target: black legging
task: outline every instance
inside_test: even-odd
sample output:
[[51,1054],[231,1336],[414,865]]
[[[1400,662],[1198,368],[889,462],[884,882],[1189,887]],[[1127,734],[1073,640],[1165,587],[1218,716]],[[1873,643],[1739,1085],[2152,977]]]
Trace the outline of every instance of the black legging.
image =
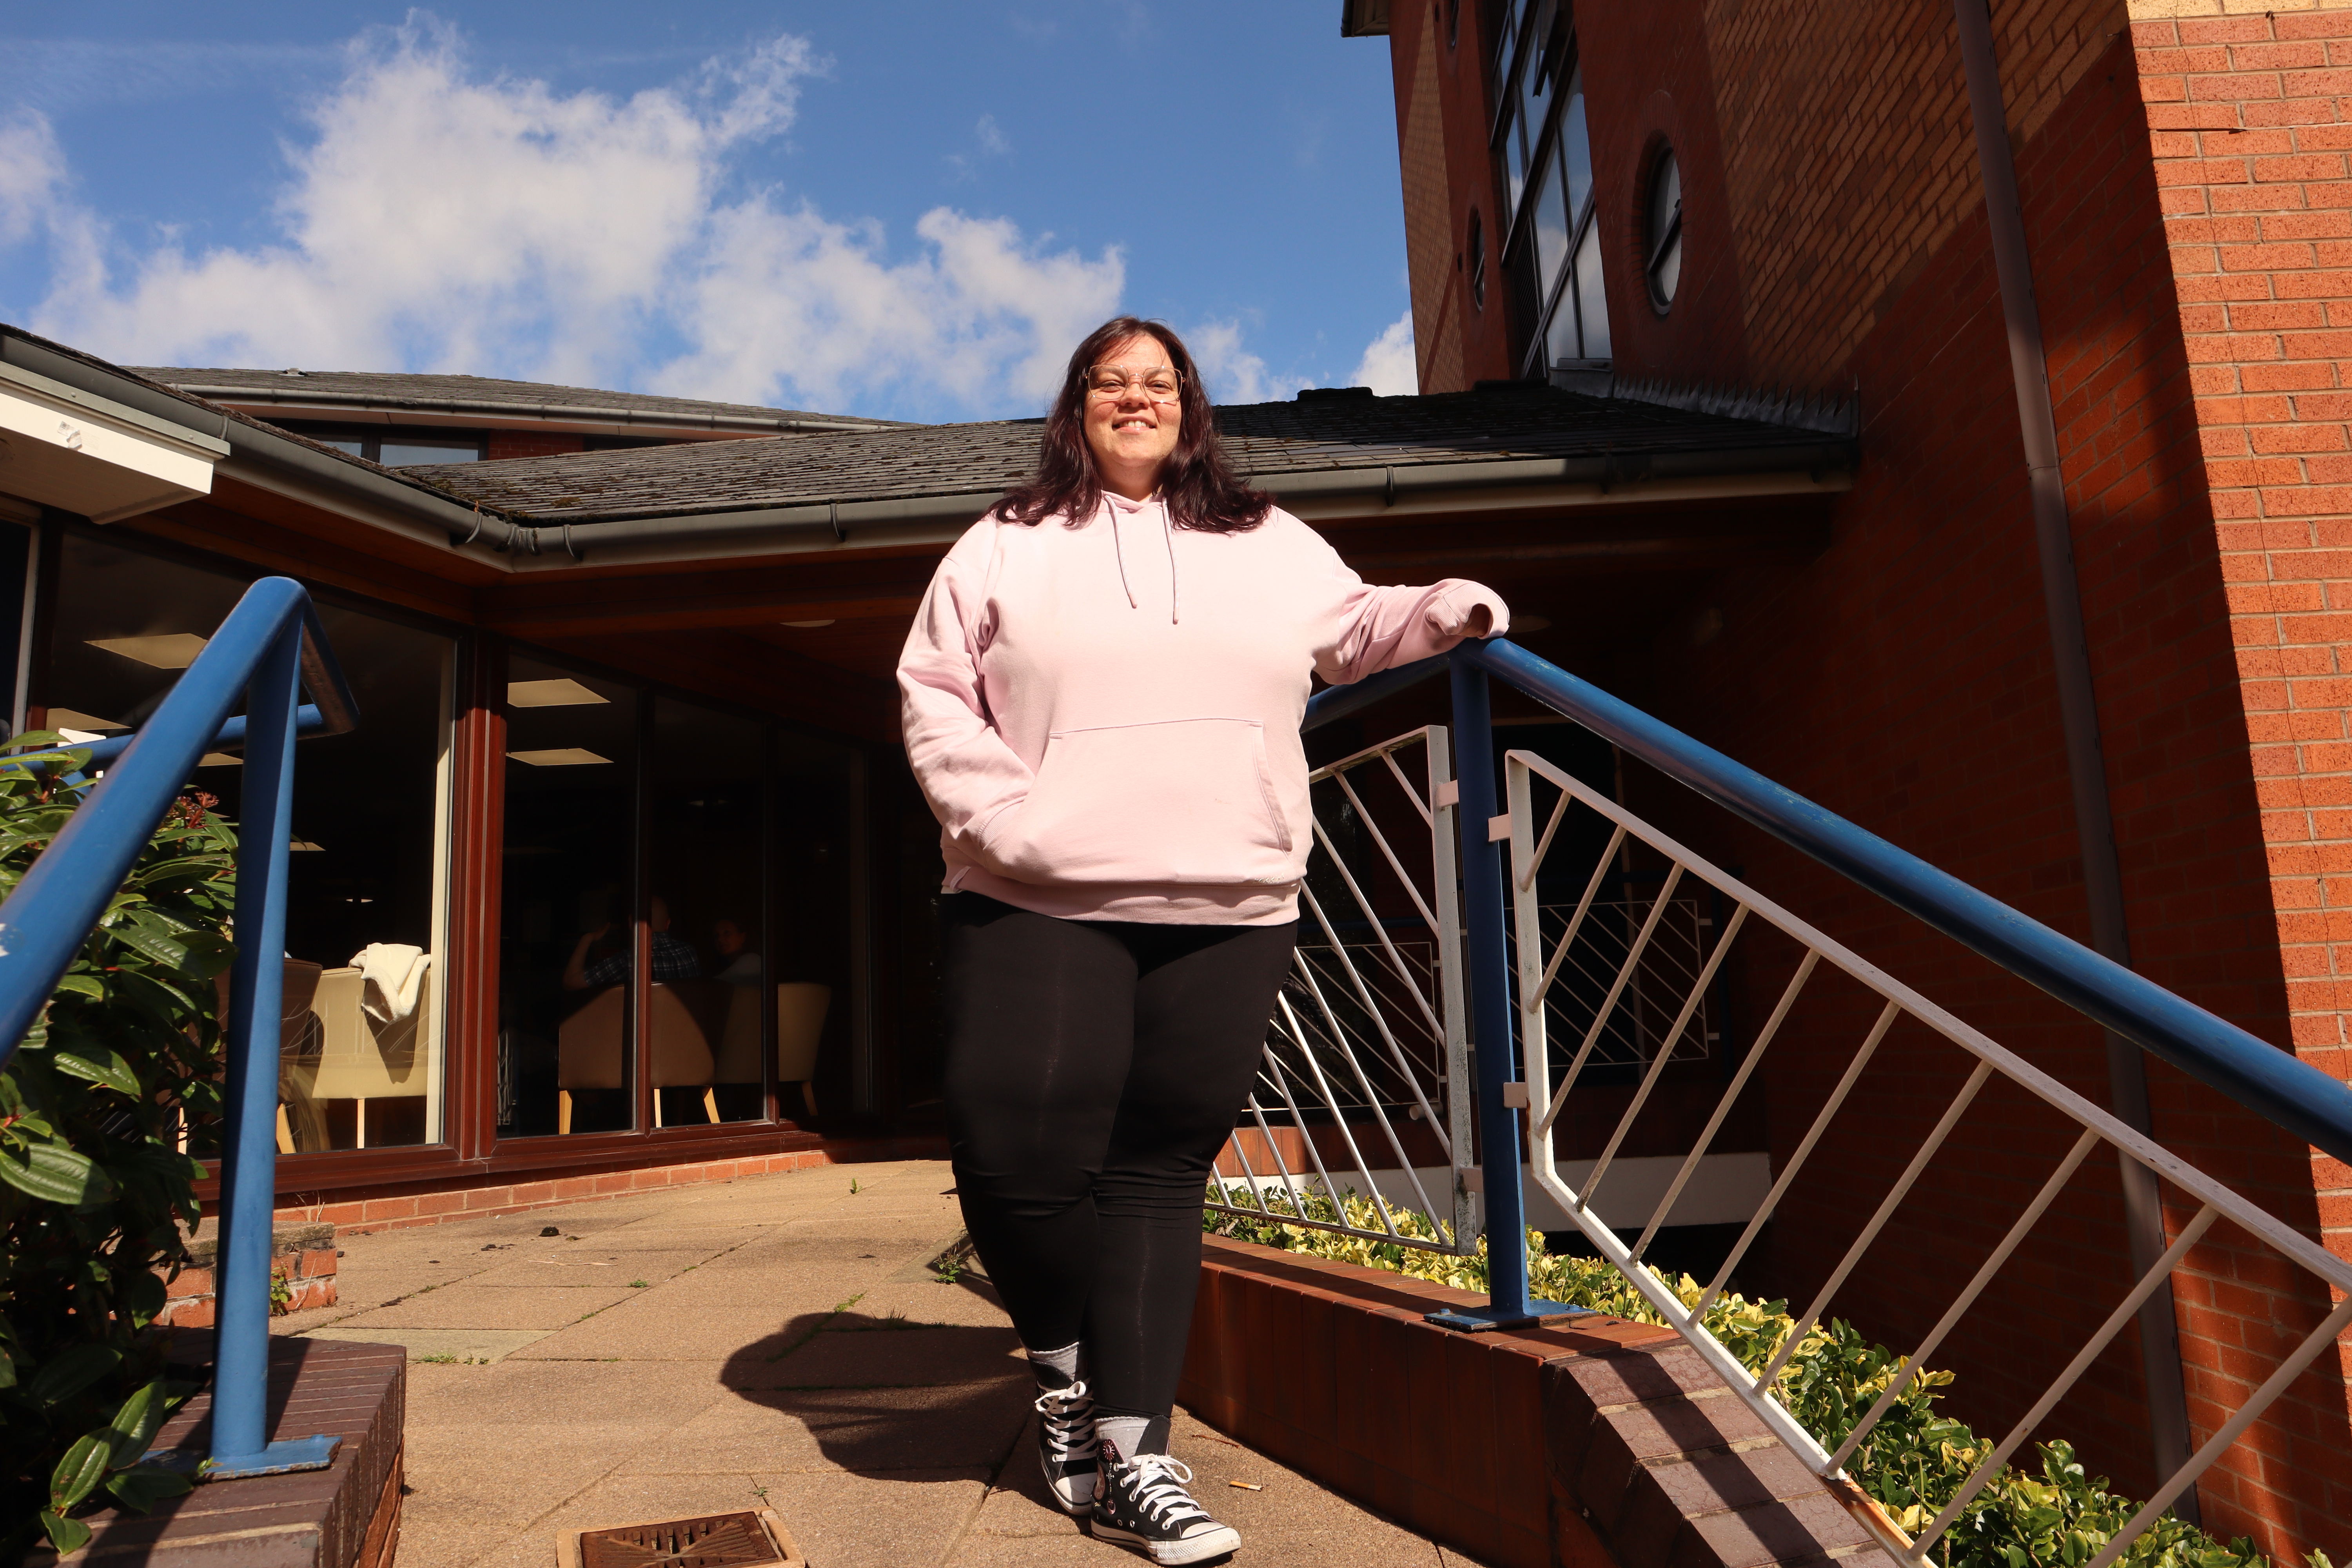
[[964,1217],[983,1265],[1027,1347],[1044,1352],[1083,1342],[1090,1389],[1103,1414],[1159,1416],[1171,1410],[1181,1371],[1200,1269],[1202,1200],[1215,1156],[1233,1129],[1262,1050],[1277,987],[1291,961],[1297,926],[1199,926],[1060,920],[1024,911],[979,894],[946,897],[945,993],[950,1023],[946,1082],[953,1163]]

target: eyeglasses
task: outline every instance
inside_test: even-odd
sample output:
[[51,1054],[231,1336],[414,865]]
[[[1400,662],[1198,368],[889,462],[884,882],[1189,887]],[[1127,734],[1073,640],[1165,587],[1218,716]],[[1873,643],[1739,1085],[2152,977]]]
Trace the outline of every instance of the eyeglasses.
[[1172,404],[1178,401],[1181,384],[1181,374],[1167,366],[1152,367],[1132,372],[1119,366],[1096,365],[1086,371],[1085,381],[1089,396],[1105,399],[1124,397],[1131,390],[1155,403]]

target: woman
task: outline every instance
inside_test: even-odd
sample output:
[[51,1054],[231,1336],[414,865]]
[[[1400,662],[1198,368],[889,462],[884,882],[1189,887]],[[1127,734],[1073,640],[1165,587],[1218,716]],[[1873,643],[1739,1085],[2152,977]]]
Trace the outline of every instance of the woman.
[[898,665],[908,757],[942,827],[950,1146],[963,1214],[982,1263],[1021,1334],[1039,1384],[1041,1463],[1058,1505],[1162,1564],[1198,1563],[1240,1543],[1184,1491],[1191,1473],[1165,1452],[1196,1287],[1204,1185],[1252,1082],[1278,984],[1293,958],[1297,889],[1312,838],[1307,766],[1298,730],[1313,672],[1339,684],[1507,628],[1506,606],[1476,583],[1367,586],[1321,538],[1232,474],[1192,359],[1166,326],[1120,316],[1079,344],[1046,424],[1037,473],[960,539],[934,574]]

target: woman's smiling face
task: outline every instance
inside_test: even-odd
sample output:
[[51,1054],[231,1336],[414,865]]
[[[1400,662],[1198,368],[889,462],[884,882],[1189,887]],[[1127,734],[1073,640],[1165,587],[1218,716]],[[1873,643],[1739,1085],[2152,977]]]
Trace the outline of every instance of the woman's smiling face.
[[1157,402],[1148,395],[1141,382],[1150,371],[1172,372],[1172,363],[1164,344],[1150,333],[1138,333],[1110,349],[1098,363],[1128,373],[1126,388],[1115,395],[1086,395],[1085,434],[1105,488],[1136,500],[1145,499],[1156,489],[1161,469],[1176,446],[1181,427],[1181,402]]

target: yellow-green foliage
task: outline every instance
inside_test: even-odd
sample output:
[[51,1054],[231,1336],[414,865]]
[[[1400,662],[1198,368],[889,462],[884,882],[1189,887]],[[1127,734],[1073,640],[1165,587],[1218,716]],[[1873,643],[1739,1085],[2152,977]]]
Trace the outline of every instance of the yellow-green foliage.
[[[1969,1506],[1934,1549],[1933,1561],[1957,1568],[2076,1568],[2089,1561],[2137,1510],[2137,1504],[2107,1492],[2105,1479],[2088,1476],[2066,1442],[2038,1445],[2038,1474],[2006,1467]],[[1946,1507],[1993,1446],[1934,1407],[1955,1379],[1949,1372],[1927,1371],[1916,1377],[1847,1461],[1844,1471],[1908,1531],[1919,1531]],[[1306,1194],[1303,1212],[1286,1188],[1267,1186],[1262,1205],[1247,1185],[1212,1186],[1209,1200],[1264,1211],[1262,1215],[1204,1214],[1204,1228],[1220,1235],[1483,1292],[1488,1288],[1486,1243],[1461,1256],[1314,1228],[1295,1218],[1382,1229],[1375,1202],[1348,1190],[1336,1204],[1318,1191]],[[1811,1329],[1773,1381],[1774,1395],[1823,1447],[1834,1452],[1906,1366],[1907,1359],[1866,1341],[1849,1324],[1835,1319]],[[1529,1294],[1644,1323],[1664,1321],[1649,1300],[1605,1259],[1552,1256],[1538,1231],[1527,1232]],[[2242,1538],[2225,1545],[2168,1515],[2133,1542],[2121,1560],[2126,1568],[2269,1568],[2269,1561]],[[1784,1300],[1756,1302],[1728,1291],[1708,1306],[1704,1324],[1743,1367],[1760,1374],[1796,1327]],[[1415,1211],[1390,1209],[1398,1234],[1452,1244],[1452,1228]],[[1696,1306],[1705,1287],[1686,1274],[1671,1280],[1650,1274],[1686,1309]],[[2324,1553],[2313,1552],[2308,1568],[2330,1568]]]

